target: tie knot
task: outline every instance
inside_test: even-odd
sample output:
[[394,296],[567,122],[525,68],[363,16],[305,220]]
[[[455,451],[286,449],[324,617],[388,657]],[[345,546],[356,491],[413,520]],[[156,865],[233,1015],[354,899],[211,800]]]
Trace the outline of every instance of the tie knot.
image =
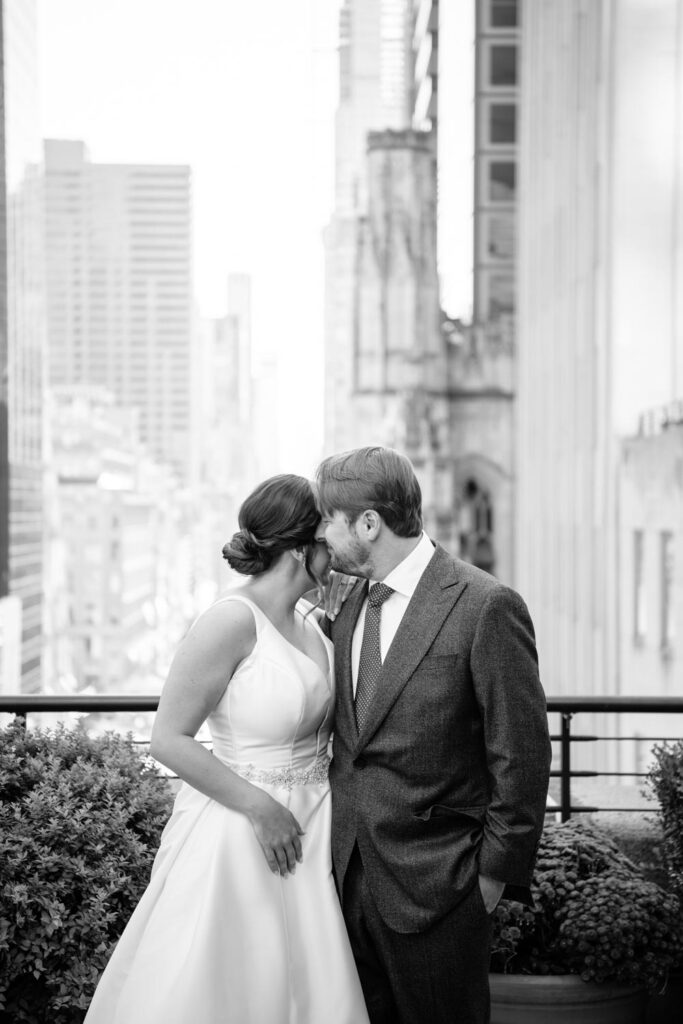
[[368,600],[371,607],[379,607],[395,592],[392,588],[383,583],[375,583],[369,587]]

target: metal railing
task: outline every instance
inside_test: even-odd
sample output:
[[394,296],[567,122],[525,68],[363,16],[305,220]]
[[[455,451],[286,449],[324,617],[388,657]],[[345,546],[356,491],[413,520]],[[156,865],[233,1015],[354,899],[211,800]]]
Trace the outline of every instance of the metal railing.
[[[607,743],[631,740],[655,743],[677,738],[670,736],[643,736],[618,732],[611,735],[579,734],[572,732],[572,722],[577,715],[606,713],[621,715],[639,715],[650,714],[678,716],[683,714],[683,698],[647,697],[548,697],[547,702],[548,714],[560,714],[560,733],[551,735],[555,750],[559,749],[559,768],[551,769],[551,777],[560,779],[560,798],[557,804],[548,808],[549,812],[559,813],[564,822],[576,813],[615,811],[644,811],[644,807],[605,807],[574,803],[572,799],[572,779],[633,777],[644,778],[647,773],[631,771],[585,770],[572,768],[572,749],[574,744]],[[11,713],[25,722],[31,713],[50,713],[155,712],[158,705],[159,696],[53,695],[32,694],[28,695],[0,695],[0,712]],[[675,736],[683,736],[683,717],[680,728]]]
[[575,716],[582,713],[636,714],[683,715],[683,698],[649,697],[570,697],[554,698],[547,698],[548,712],[560,714],[560,734],[550,736],[554,743],[559,743],[560,767],[551,771],[551,778],[560,778],[560,798],[558,808],[562,821],[568,820],[573,813],[586,813],[612,811],[629,812],[643,812],[645,807],[605,807],[573,803],[571,781],[575,778],[646,778],[647,772],[595,770],[575,770],[572,766],[572,745],[578,743],[612,743],[626,740],[653,743],[669,741],[683,735],[683,718],[676,736],[645,736],[638,734],[625,735],[619,732],[609,735],[577,734],[572,732],[572,722]]

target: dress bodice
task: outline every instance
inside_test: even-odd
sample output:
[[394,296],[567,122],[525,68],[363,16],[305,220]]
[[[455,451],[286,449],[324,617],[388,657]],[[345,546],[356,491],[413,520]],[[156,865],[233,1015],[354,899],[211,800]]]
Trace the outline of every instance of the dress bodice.
[[[207,720],[215,756],[248,777],[250,773],[287,770],[303,770],[326,753],[332,726],[334,690],[332,644],[324,635],[313,616],[309,618],[324,643],[327,659],[327,672],[283,636],[253,601],[241,595],[231,594],[222,599],[242,602],[251,609],[255,619],[256,641],[253,650],[238,666],[220,700]],[[297,614],[305,612],[297,607]]]

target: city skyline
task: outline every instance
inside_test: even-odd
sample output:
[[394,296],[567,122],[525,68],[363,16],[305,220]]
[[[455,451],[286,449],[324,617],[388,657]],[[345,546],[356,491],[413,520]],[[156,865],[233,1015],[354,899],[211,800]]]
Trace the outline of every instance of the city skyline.
[[200,316],[225,315],[229,272],[250,273],[254,287],[254,355],[277,352],[279,375],[278,420],[282,430],[283,469],[310,473],[322,447],[323,228],[331,210],[333,183],[333,125],[337,83],[337,0],[307,0],[285,8],[272,0],[255,10],[235,2],[198,1],[190,23],[180,2],[125,0],[107,10],[80,0],[39,0],[41,123],[43,137],[84,141],[93,161],[105,163],[187,163],[192,169],[194,291]]

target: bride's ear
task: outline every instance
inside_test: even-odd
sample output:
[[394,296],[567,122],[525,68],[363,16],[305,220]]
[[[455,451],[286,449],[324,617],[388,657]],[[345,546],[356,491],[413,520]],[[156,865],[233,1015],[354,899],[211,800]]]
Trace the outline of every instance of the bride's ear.
[[291,553],[298,562],[303,565],[305,564],[306,556],[306,552],[304,548],[291,549]]

